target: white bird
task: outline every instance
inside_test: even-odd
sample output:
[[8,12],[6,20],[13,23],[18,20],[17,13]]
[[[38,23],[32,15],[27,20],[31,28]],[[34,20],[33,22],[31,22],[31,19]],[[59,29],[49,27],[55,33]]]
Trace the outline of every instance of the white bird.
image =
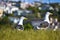
[[27,18],[22,16],[19,20],[18,23],[17,27],[15,27],[19,30],[24,30],[23,23],[24,19],[28,19]]
[[[35,30],[36,29],[42,29],[40,28],[45,29],[46,29],[50,23],[49,18],[49,16],[53,13],[47,12],[45,16],[44,20],[39,19],[41,20],[35,19],[31,21],[31,22]],[[42,27],[43,26],[45,27]]]
[[45,16],[44,22],[45,21],[47,22],[50,23],[49,16],[53,14],[49,12],[47,12]]
[[9,20],[14,23],[12,24],[16,26],[14,27],[19,30],[24,30],[23,23],[24,19],[28,19],[27,18],[22,16],[23,17],[18,18],[14,17],[9,17]]

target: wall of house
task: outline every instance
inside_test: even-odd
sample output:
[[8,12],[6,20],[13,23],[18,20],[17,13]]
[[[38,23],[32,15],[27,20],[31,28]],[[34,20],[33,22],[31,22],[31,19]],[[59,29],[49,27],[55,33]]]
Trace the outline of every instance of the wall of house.
[[1,8],[0,10],[0,18],[1,18],[3,14],[3,10]]

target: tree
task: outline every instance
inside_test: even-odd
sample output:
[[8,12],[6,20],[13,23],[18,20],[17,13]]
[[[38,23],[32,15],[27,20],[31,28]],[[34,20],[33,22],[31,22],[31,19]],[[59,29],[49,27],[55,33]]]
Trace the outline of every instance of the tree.
[[31,7],[27,8],[27,10],[32,10],[32,11],[36,18],[40,17],[38,16],[39,10],[37,7],[33,7],[29,6]]

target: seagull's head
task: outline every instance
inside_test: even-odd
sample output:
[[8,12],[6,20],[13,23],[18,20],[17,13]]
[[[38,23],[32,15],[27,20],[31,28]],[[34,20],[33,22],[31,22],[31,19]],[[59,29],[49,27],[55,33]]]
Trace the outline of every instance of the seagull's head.
[[23,16],[20,18],[23,19],[27,20],[29,18],[27,18]]
[[52,13],[48,12],[47,11],[47,15],[54,15]]

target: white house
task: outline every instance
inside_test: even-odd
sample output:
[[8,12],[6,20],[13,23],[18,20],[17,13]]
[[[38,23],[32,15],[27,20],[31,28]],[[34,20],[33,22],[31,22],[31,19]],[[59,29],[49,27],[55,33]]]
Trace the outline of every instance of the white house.
[[24,3],[22,2],[20,7],[23,9],[27,9],[25,8],[29,7],[29,3],[25,2],[27,3]]
[[2,17],[4,9],[5,9],[5,6],[0,4],[0,19]]
[[0,18],[1,18],[3,14],[3,10],[1,8],[0,10]]

